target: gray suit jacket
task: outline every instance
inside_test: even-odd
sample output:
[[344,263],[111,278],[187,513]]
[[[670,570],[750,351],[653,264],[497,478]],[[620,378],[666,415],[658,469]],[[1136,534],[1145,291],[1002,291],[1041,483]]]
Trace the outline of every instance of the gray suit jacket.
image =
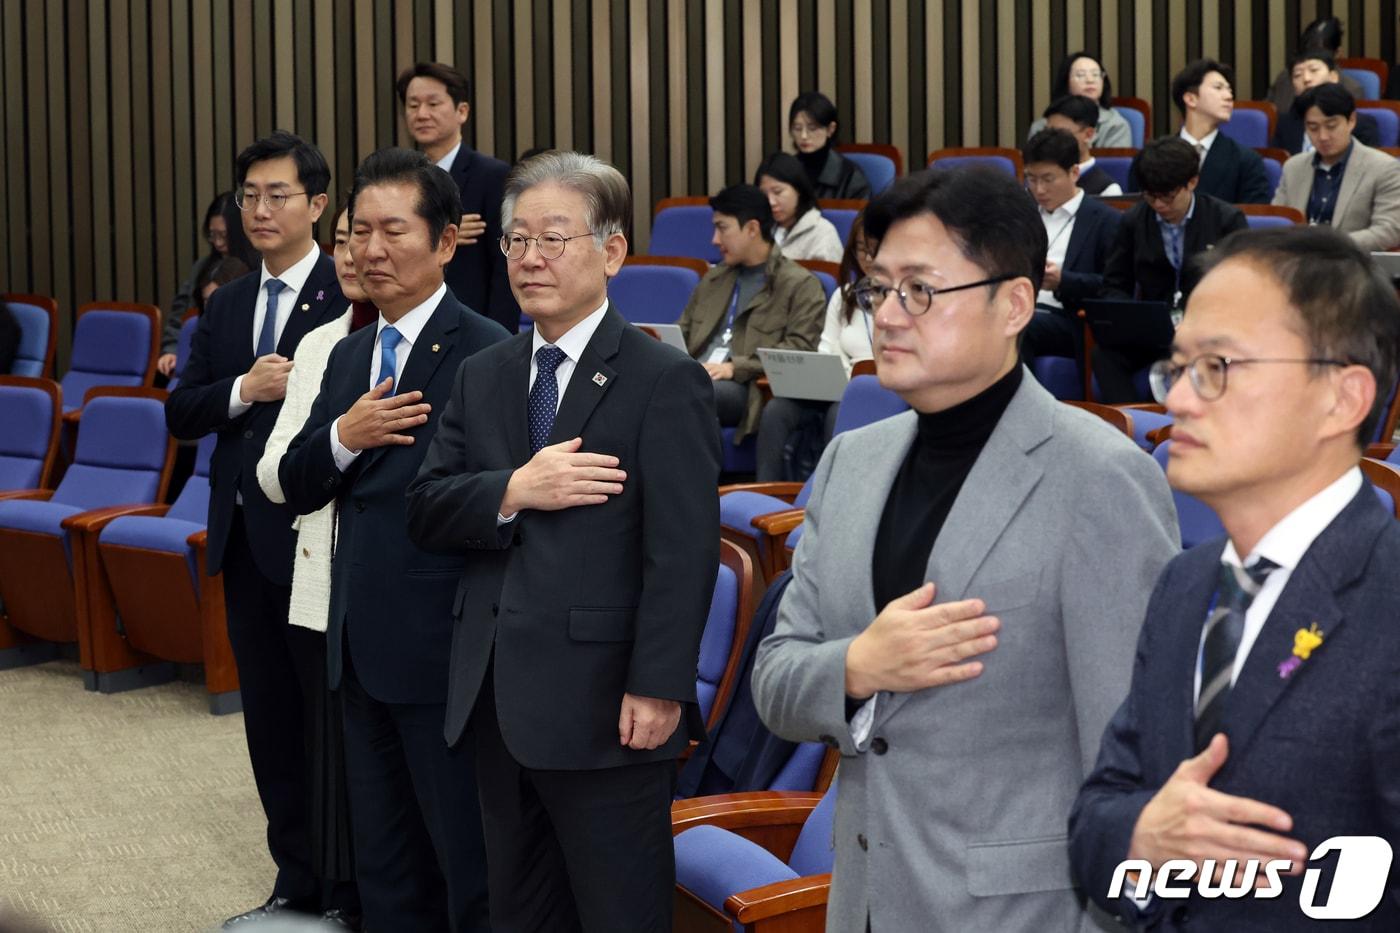
[[753,681],[754,697],[763,722],[783,738],[839,745],[842,755],[834,834],[835,866],[826,926],[829,931],[865,931],[868,911],[874,930],[1071,931],[1093,927],[1071,883],[1066,820],[1081,783],[1093,768],[1103,730],[1127,692],[1138,631],[1156,576],[1179,548],[1174,508],[1162,470],[1127,438],[1095,417],[1055,401],[1028,372],[960,491],[931,554],[926,579],[937,583],[937,602],[979,597],[1002,622],[998,647],[986,657],[982,675],[969,682],[910,694],[877,694],[870,751],[855,747],[845,713],[845,657],[849,644],[875,617],[870,563],[879,521],[894,478],[916,434],[916,413],[906,413],[834,438],[819,464],[788,591],[774,633],[760,645]]
[[[1333,214],[1332,228],[1351,235],[1360,248],[1367,251],[1381,251],[1400,245],[1400,160],[1354,140]],[[1273,199],[1273,204],[1294,207],[1306,215],[1314,177],[1313,151],[1292,156],[1284,164],[1279,185]]]

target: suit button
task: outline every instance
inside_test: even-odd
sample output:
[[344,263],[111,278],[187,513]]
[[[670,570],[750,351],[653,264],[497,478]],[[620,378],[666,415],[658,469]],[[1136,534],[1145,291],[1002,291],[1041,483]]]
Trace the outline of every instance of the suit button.
[[884,755],[888,750],[888,744],[886,740],[881,737],[875,737],[872,741],[870,747],[873,752],[877,755]]
[[494,617],[498,615],[499,609],[498,604],[494,603],[491,606],[491,612]]
[[309,558],[311,555],[309,549],[303,547],[302,553],[305,558]]
[[862,851],[868,851],[868,841],[864,834],[858,834],[857,839],[858,844]]
[[355,511],[358,513],[364,512],[365,507],[363,502],[357,500],[354,504]]
[[244,438],[250,440],[254,437],[254,433],[250,428],[249,430],[245,430],[244,434]]
[[329,491],[335,488],[336,484],[336,480],[333,478],[327,478],[323,483],[323,488]]

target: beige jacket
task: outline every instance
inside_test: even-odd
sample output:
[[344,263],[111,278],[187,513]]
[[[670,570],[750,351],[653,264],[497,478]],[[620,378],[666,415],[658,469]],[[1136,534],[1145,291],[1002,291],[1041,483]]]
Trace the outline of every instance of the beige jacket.
[[[1360,248],[1367,251],[1384,251],[1400,244],[1400,160],[1354,140],[1333,213],[1331,226],[1338,231],[1350,234]],[[1306,215],[1314,177],[1314,151],[1293,155],[1284,164],[1281,178],[1272,203],[1295,208]]]

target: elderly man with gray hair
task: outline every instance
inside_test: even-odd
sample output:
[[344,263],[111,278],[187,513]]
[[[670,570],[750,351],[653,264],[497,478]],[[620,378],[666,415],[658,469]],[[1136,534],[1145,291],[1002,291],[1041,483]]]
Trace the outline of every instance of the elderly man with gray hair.
[[514,294],[535,328],[465,360],[420,472],[408,489],[410,535],[424,549],[466,553],[457,597],[445,738],[453,745],[469,732],[476,756],[486,842],[492,924],[510,930],[670,931],[675,868],[669,818],[676,759],[690,739],[704,736],[696,695],[697,653],[718,566],[718,446],[711,381],[700,363],[631,327],[607,298],[607,281],[624,263],[631,193],[619,171],[593,156],[550,150],[518,164],[505,182],[501,242]]

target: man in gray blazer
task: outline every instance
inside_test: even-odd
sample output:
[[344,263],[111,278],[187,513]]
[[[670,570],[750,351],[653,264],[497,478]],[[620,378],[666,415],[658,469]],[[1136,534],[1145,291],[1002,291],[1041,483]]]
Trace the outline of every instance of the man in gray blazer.
[[818,466],[793,573],[774,632],[760,647],[752,684],[760,716],[788,740],[823,741],[841,751],[834,837],[835,866],[827,913],[828,930],[1075,930],[1091,926],[1070,876],[1065,824],[1078,787],[1093,765],[1101,732],[1127,691],[1139,619],[1158,573],[1179,548],[1174,509],[1162,471],[1127,438],[1093,416],[1055,401],[1018,362],[1018,337],[1032,315],[1048,243],[1034,204],[1010,177],[984,168],[915,173],[869,204],[865,228],[879,245],[870,277],[857,287],[857,301],[876,315],[875,347],[881,382],[915,410],[835,438]]
[[1310,88],[1297,98],[1295,106],[1315,151],[1296,154],[1284,163],[1281,179],[1272,204],[1293,207],[1302,212],[1310,224],[1325,224],[1349,235],[1362,250],[1381,251],[1400,245],[1400,161],[1355,139],[1356,116],[1354,98],[1339,84],[1327,83]]

